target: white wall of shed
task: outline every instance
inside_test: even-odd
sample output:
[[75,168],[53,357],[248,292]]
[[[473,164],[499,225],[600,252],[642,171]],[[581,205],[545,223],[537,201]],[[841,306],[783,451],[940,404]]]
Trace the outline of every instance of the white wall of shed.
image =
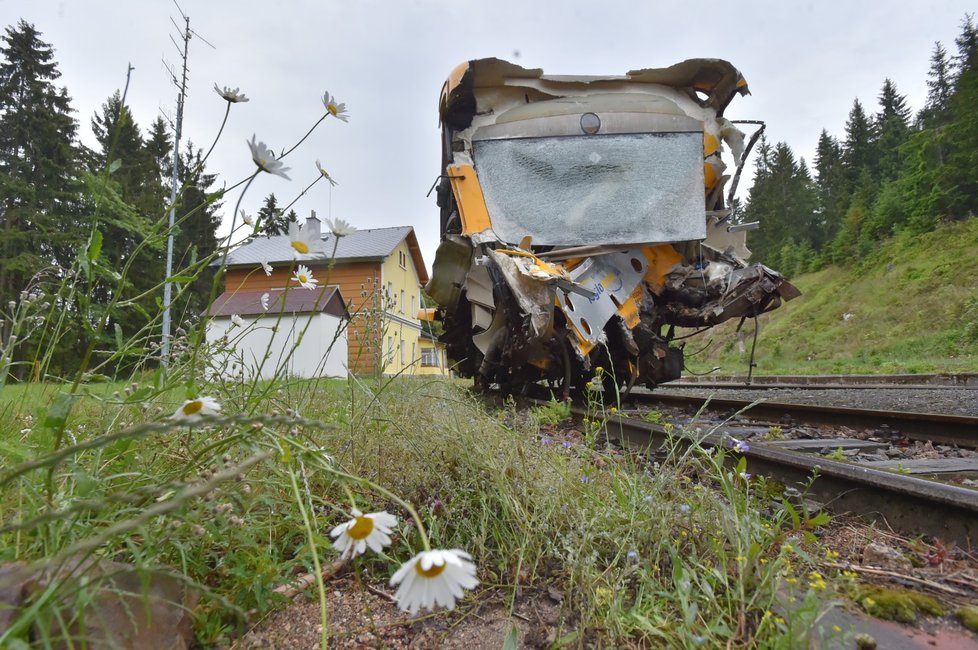
[[[207,339],[212,345],[226,334],[228,351],[216,353],[213,360],[217,372],[226,376],[232,376],[243,370],[244,378],[270,379],[276,375],[302,378],[347,376],[347,329],[342,319],[327,313],[285,315],[279,320],[278,316],[244,317],[245,327],[235,327],[229,318],[212,319],[208,324]],[[296,343],[305,328],[301,342],[296,348]]]

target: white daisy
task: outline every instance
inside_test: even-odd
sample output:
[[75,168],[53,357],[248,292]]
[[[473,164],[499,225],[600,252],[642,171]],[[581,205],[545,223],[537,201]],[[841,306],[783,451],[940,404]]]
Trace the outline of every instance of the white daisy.
[[339,103],[328,91],[324,93],[323,102],[326,109],[329,114],[345,122],[348,122],[348,115],[346,115],[346,110],[345,103]]
[[335,237],[343,237],[354,233],[357,229],[345,221],[338,218],[334,220],[326,218],[326,222],[332,233]]
[[255,223],[254,218],[246,213],[244,209],[241,209],[240,211],[243,222],[250,227],[254,227]]
[[251,151],[252,158],[255,164],[262,170],[269,173],[281,176],[287,180],[291,180],[289,176],[284,173],[291,168],[287,168],[278,160],[276,160],[274,155],[270,149],[262,142],[256,142],[256,136],[253,134],[252,140],[247,142]]
[[260,302],[263,310],[267,311],[269,307],[269,301],[270,295],[268,292],[264,292],[260,298]]
[[310,270],[305,265],[299,265],[292,280],[300,285],[301,287],[309,289],[315,289],[318,282],[317,278],[314,278]]
[[232,314],[230,318],[233,325],[239,327],[244,327],[245,323],[243,319],[237,314]]
[[222,88],[215,83],[214,86],[214,90],[224,99],[230,103],[241,103],[250,101],[244,94],[239,92],[239,88],[232,89],[226,86]]
[[215,399],[210,397],[200,397],[190,400],[186,400],[169,418],[191,424],[199,422],[203,416],[211,416],[216,415],[220,412],[221,407]]
[[273,271],[273,268],[266,259],[261,260],[261,265],[266,275],[270,277]]
[[466,552],[457,550],[436,550],[421,552],[399,568],[390,581],[391,586],[400,584],[394,596],[400,609],[415,615],[421,607],[432,610],[438,605],[453,610],[457,600],[463,596],[463,589],[471,590],[480,583],[475,577],[476,567],[471,561],[471,556]]
[[364,514],[358,509],[352,509],[353,519],[337,526],[332,529],[330,536],[334,538],[334,547],[341,552],[341,559],[352,558],[363,553],[367,547],[376,552],[380,552],[383,547],[390,545],[391,541],[389,535],[397,522],[397,517],[386,512],[380,512]]
[[320,161],[317,158],[316,162],[316,166],[321,175],[333,186],[337,186],[337,183],[330,175],[321,165]]
[[291,247],[294,249],[294,257],[297,259],[305,259],[309,257],[315,257],[320,253],[325,253],[322,240],[312,235],[312,233],[309,229],[300,227],[295,221],[289,223],[289,230],[288,234]]

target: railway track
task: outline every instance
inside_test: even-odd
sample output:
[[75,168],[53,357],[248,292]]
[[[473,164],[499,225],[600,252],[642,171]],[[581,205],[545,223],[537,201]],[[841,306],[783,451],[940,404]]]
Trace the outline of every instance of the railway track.
[[662,384],[663,389],[679,388],[756,389],[778,389],[803,388],[828,390],[835,389],[860,389],[911,388],[919,390],[953,388],[964,388],[978,390],[978,373],[932,373],[926,374],[835,375],[780,375],[776,376],[716,375],[688,375],[679,380]]
[[978,417],[955,415],[825,406],[777,401],[765,401],[696,396],[657,392],[633,391],[629,396],[627,403],[648,406],[658,404],[688,407],[697,410],[702,408],[714,413],[742,413],[749,418],[763,418],[777,422],[799,422],[811,424],[840,425],[855,429],[876,429],[887,428],[910,439],[969,448],[978,448]]
[[[909,535],[926,534],[969,547],[978,539],[978,490],[887,470],[855,462],[848,462],[809,453],[822,447],[846,446],[842,438],[820,439],[804,452],[776,440],[761,440],[756,434],[766,427],[753,425],[753,436],[744,455],[749,472],[773,477],[788,487],[806,491],[804,496],[831,511],[884,520],[894,529]],[[639,411],[630,411],[638,402],[644,405],[685,402],[700,407],[706,400],[702,398],[679,398],[653,393],[633,393],[620,413],[606,414],[607,435],[624,446],[642,450],[656,450],[668,439],[686,445],[699,444],[705,447],[728,446],[732,440],[748,437],[741,417],[733,423],[728,416],[750,406],[745,413],[782,422],[844,425],[851,428],[877,428],[883,425],[899,437],[958,446],[978,447],[978,418],[904,413],[769,403],[753,404],[739,400],[710,400],[710,407],[725,414],[721,421],[697,421],[696,427],[674,427],[670,434],[664,426],[639,418]],[[576,418],[595,417],[576,405],[571,411]],[[549,397],[542,392],[530,402],[543,405]]]

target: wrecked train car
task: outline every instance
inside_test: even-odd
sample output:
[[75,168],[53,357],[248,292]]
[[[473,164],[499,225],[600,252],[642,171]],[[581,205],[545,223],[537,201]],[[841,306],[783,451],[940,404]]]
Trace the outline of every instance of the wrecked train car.
[[459,375],[475,377],[476,385],[514,391],[544,380],[566,395],[582,389],[600,366],[604,389],[629,389],[636,384],[650,387],[679,377],[683,367],[683,347],[675,343],[677,328],[707,328],[729,319],[755,316],[798,294],[777,272],[758,264],[747,265],[744,225],[732,225],[728,198],[723,193],[729,179],[721,155],[728,147],[738,174],[746,155],[743,135],[722,113],[735,95],[748,93],[746,81],[730,63],[715,59],[691,59],[667,68],[636,70],[621,76],[554,76],[496,59],[480,59],[461,64],[450,75],[440,97],[444,170],[436,186],[441,219],[441,239],[426,292],[438,303],[448,355]]

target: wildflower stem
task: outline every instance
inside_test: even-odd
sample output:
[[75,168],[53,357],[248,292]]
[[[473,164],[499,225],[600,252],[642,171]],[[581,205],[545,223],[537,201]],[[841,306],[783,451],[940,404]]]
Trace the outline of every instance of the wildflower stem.
[[296,203],[301,197],[305,195],[307,191],[317,183],[325,177],[320,174],[313,182],[308,185],[287,205],[281,209],[281,212],[284,213]]
[[290,462],[288,468],[288,475],[298,508],[302,517],[312,557],[317,587],[319,593],[321,624],[321,648],[328,649],[328,616],[327,603],[321,565],[315,540],[315,536],[306,506],[295,476],[295,472]]
[[278,156],[279,161],[293,151],[305,141],[309,136],[318,126],[330,113],[326,113],[316,122],[298,142],[289,149]]
[[210,147],[194,171],[196,172],[203,168],[206,161],[214,149],[221,136],[228,119],[231,105],[231,102],[226,102],[226,111],[220,127],[216,136]]
[[355,498],[352,492],[349,487],[346,483],[342,483],[343,490],[344,490],[350,502],[352,508],[356,508],[357,506]]
[[425,551],[431,552],[431,547],[430,542],[421,519],[417,512],[411,504],[400,497],[396,494],[386,489],[367,478],[357,476],[329,467],[327,470],[340,477],[360,484],[392,500],[408,511],[417,526]]
[[[187,398],[191,399],[197,396],[192,394],[195,390],[195,383],[194,372],[196,368],[199,350],[202,346],[202,342],[206,332],[209,313],[205,312],[198,330],[191,358]],[[213,279],[209,296],[206,305],[212,305],[216,297],[218,287],[224,274],[230,247],[230,238],[227,239],[221,259],[221,263]],[[251,184],[261,171],[260,167],[249,177],[239,196],[232,214],[231,231],[233,232],[239,208],[243,198]]]

